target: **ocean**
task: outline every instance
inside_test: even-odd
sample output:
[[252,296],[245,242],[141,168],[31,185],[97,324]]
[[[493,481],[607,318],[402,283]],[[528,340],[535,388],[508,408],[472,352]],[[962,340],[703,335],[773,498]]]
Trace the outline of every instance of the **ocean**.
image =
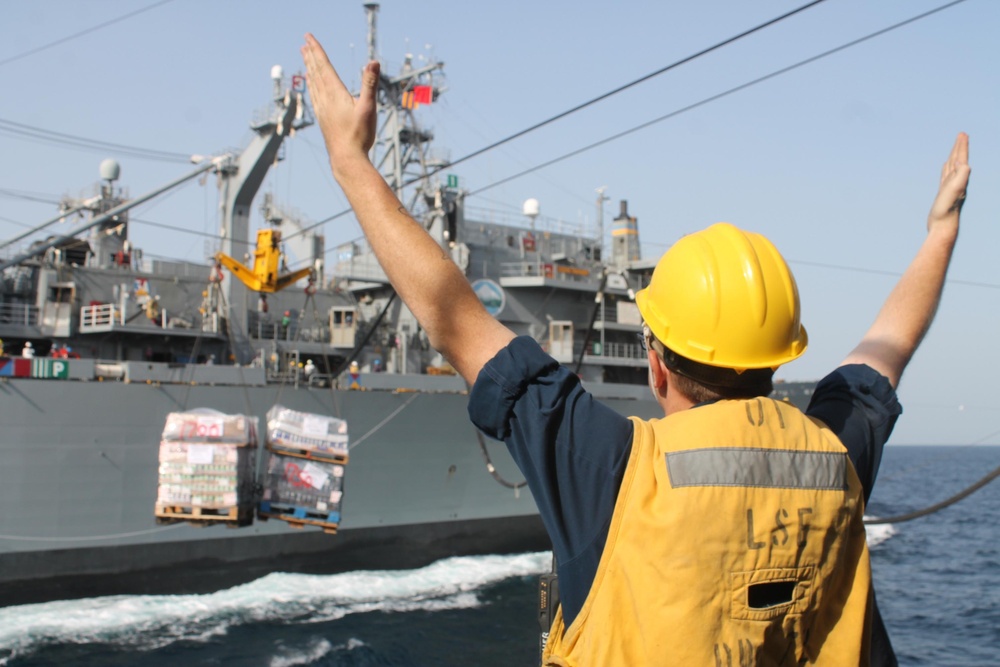
[[[345,573],[327,576],[273,574],[245,585],[207,595],[119,596],[0,608],[0,666],[83,665],[139,666],[216,665],[257,667],[326,666],[444,666],[449,665],[512,666],[537,664],[538,629],[536,615],[537,576],[550,566],[550,553],[447,559],[418,570]],[[1000,483],[996,481],[954,505],[929,516],[894,525],[869,527],[876,592],[901,665],[981,666],[1000,665]],[[1000,465],[1000,446],[939,447],[888,446],[868,512],[869,516],[893,516],[917,510],[952,496]]]

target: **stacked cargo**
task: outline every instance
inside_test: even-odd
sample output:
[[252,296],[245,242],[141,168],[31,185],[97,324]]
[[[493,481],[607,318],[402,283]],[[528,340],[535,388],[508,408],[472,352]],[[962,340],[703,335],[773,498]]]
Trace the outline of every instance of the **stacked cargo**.
[[161,439],[159,458],[159,482],[155,514],[159,523],[186,521],[200,525],[226,524],[232,526],[243,526],[252,524],[256,482],[256,459],[257,437],[256,419],[239,414],[231,415],[206,409],[168,414]]
[[348,435],[346,422],[340,419],[295,411],[276,404],[267,414],[267,466],[264,475],[262,498],[258,508],[258,518],[265,519],[274,518],[286,521],[295,527],[313,525],[334,534],[340,521],[343,492],[344,468],[348,462]]

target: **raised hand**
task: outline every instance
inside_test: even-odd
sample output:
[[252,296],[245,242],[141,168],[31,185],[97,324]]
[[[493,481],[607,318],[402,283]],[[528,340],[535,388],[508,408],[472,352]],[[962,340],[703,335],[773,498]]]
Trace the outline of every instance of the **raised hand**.
[[380,68],[379,63],[375,61],[369,62],[364,69],[360,96],[356,100],[350,93],[329,60],[323,48],[313,35],[307,33],[301,51],[307,72],[307,83],[314,110],[323,135],[335,176],[353,160],[362,156],[367,160],[367,153],[375,141],[377,114],[376,99]]
[[929,232],[937,228],[957,233],[960,212],[965,200],[967,187],[971,171],[968,161],[969,153],[969,136],[963,132],[958,135],[948,158],[942,168],[939,190],[930,211],[927,224]]

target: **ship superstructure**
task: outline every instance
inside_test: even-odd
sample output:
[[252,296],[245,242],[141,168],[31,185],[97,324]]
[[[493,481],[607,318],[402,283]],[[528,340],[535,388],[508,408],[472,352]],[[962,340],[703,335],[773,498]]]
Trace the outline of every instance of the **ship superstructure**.
[[[195,169],[156,191],[132,198],[118,186],[119,167],[106,160],[95,196],[65,202],[57,217],[33,230],[36,235],[60,218],[86,216],[70,233],[22,243],[31,232],[6,243],[0,294],[0,501],[0,605],[93,594],[211,590],[275,571],[331,572],[373,567],[415,567],[449,555],[546,549],[547,542],[532,499],[502,444],[486,442],[467,420],[467,387],[448,365],[395,294],[364,239],[340,245],[327,265],[324,239],[309,223],[270,196],[261,197],[263,226],[252,239],[249,216],[265,174],[280,155],[281,143],[312,122],[300,86],[288,85],[276,69],[271,109],[251,125],[255,136],[243,152],[204,158]],[[467,206],[466,193],[429,147],[434,133],[420,125],[415,109],[442,94],[439,62],[416,67],[408,59],[397,76],[383,75],[379,88],[380,134],[372,157],[401,200],[463,271],[490,312],[518,334],[531,336],[581,377],[590,391],[624,414],[653,417],[659,412],[648,391],[635,297],[654,265],[640,256],[638,221],[623,202],[612,225],[610,250],[603,245],[603,223],[595,230],[566,227],[542,216],[538,202],[526,201],[519,217]],[[344,481],[343,517],[336,535],[269,522],[235,530],[155,524],[159,434],[169,413],[201,407],[261,417],[274,405],[341,418],[351,424],[350,465]],[[130,208],[206,172],[216,175],[224,221],[215,256],[207,264],[147,258],[128,238]],[[808,399],[809,384],[786,384],[779,389],[798,403]],[[377,6],[368,4],[369,50],[374,57]],[[306,268],[295,271],[285,266],[289,248]]]

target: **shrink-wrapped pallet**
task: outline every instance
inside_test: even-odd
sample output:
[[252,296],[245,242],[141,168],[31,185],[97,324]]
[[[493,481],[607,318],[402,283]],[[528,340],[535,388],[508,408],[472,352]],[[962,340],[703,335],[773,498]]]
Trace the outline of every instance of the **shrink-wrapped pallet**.
[[256,419],[238,414],[232,415],[205,409],[168,414],[164,428],[159,453],[159,480],[155,515],[162,520],[186,520],[200,523],[221,522],[245,526],[252,522],[256,481]]
[[346,463],[348,458],[348,431],[346,421],[333,417],[297,411],[275,404],[267,414],[267,445],[270,450],[297,454],[314,459]]
[[255,467],[255,450],[250,446],[219,443],[165,442],[160,444],[158,503],[218,509],[252,502]]
[[256,445],[257,441],[256,419],[240,414],[228,414],[204,408],[168,414],[161,438],[164,441],[176,441],[214,443],[228,443],[240,445]]
[[335,462],[304,458],[285,454],[273,450],[268,452],[268,463],[263,482],[263,494],[257,513],[264,518],[277,518],[299,525],[307,524],[329,529],[335,529],[340,520],[344,485],[344,465]]

